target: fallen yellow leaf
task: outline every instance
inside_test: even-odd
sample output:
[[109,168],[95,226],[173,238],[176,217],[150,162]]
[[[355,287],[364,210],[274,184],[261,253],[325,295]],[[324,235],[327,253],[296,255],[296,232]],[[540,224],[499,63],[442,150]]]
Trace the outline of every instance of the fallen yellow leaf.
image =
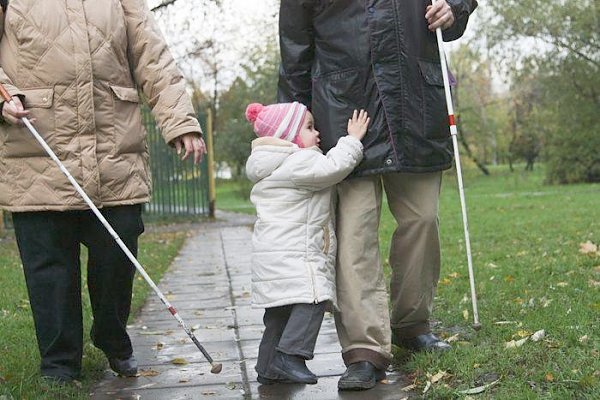
[[450,343],[458,340],[459,338],[459,334],[456,334],[452,336],[447,338],[447,339],[444,340],[449,343]]
[[416,388],[416,385],[415,384],[411,384],[411,385],[406,386],[401,389],[402,391],[407,392],[412,390]]
[[591,240],[589,240],[584,243],[580,243],[580,247],[579,252],[583,254],[597,253],[598,249],[598,246],[590,241]]
[[532,335],[531,336],[531,340],[535,342],[539,341],[545,337],[545,330],[542,329],[537,331]]
[[500,380],[499,379],[497,380],[492,382],[488,384],[469,389],[461,391],[459,393],[467,395],[474,394],[478,394],[482,393],[487,389],[497,384]]
[[509,349],[510,348],[514,348],[522,346],[529,338],[527,337],[516,341],[515,340],[511,340],[511,341],[505,343],[505,348]]
[[447,371],[443,371],[439,370],[435,375],[431,376],[429,374],[427,375],[429,380],[432,384],[437,382],[442,379],[447,375]]
[[548,382],[552,382],[554,381],[554,377],[552,373],[551,374],[550,372],[545,375],[545,381]]
[[189,363],[183,358],[176,358],[171,361],[171,363],[175,365],[186,365]]

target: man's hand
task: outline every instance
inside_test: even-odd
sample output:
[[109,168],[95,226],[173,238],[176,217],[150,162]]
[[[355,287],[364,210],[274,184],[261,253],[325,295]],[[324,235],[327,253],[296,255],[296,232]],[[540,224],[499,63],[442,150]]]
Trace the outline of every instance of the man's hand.
[[363,110],[360,110],[360,114],[357,110],[354,110],[352,118],[348,122],[348,134],[360,140],[365,136],[370,120],[368,117],[367,112]]
[[22,117],[28,117],[30,112],[27,110],[25,110],[19,97],[16,96],[12,98],[14,105],[7,102],[6,101],[2,103],[2,116],[5,121],[12,125],[16,125],[23,126]]
[[[193,153],[194,164],[199,164],[206,153],[206,147],[204,142],[202,138],[196,133],[189,133],[178,137],[175,139],[173,141],[177,154],[181,156],[181,160],[186,160]],[[182,156],[182,151],[184,152]]]
[[428,22],[428,29],[431,31],[435,31],[439,27],[443,30],[450,28],[454,24],[455,20],[454,15],[448,3],[444,0],[438,0],[432,5],[427,6],[426,11],[425,17]]

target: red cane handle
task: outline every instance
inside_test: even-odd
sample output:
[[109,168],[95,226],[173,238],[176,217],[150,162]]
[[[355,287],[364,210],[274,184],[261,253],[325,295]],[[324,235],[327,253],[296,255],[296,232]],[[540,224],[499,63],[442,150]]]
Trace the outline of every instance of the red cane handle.
[[12,99],[12,98],[8,92],[0,82],[0,94],[2,97],[6,102],[10,102]]

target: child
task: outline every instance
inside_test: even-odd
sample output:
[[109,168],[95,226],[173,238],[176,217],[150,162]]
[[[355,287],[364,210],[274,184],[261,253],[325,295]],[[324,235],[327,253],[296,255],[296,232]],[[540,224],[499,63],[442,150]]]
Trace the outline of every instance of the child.
[[255,184],[250,195],[258,216],[254,228],[252,262],[252,301],[254,307],[265,308],[264,321],[265,328],[260,345],[256,369],[260,384],[287,383],[315,384],[318,378],[306,367],[305,360],[311,360],[327,302],[336,303],[335,270],[336,243],[333,223],[332,200],[333,186],[344,179],[363,158],[361,138],[366,134],[369,119],[365,111],[355,112],[348,122],[348,135],[340,138],[336,146],[324,156],[319,147],[319,133],[314,127],[312,115],[303,104],[295,102],[265,106],[255,103],[247,106],[246,117],[253,124],[254,130],[259,137],[252,142],[252,152],[246,164],[247,177]]

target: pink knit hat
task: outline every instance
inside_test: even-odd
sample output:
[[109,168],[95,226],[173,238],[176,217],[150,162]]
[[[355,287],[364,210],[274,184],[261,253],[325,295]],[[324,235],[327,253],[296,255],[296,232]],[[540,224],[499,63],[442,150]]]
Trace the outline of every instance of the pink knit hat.
[[258,103],[253,103],[248,105],[245,113],[247,120],[253,124],[254,130],[258,137],[269,136],[286,140],[295,143],[298,139],[298,135],[305,117],[308,111],[306,106],[297,102],[291,103],[282,103],[265,106]]

